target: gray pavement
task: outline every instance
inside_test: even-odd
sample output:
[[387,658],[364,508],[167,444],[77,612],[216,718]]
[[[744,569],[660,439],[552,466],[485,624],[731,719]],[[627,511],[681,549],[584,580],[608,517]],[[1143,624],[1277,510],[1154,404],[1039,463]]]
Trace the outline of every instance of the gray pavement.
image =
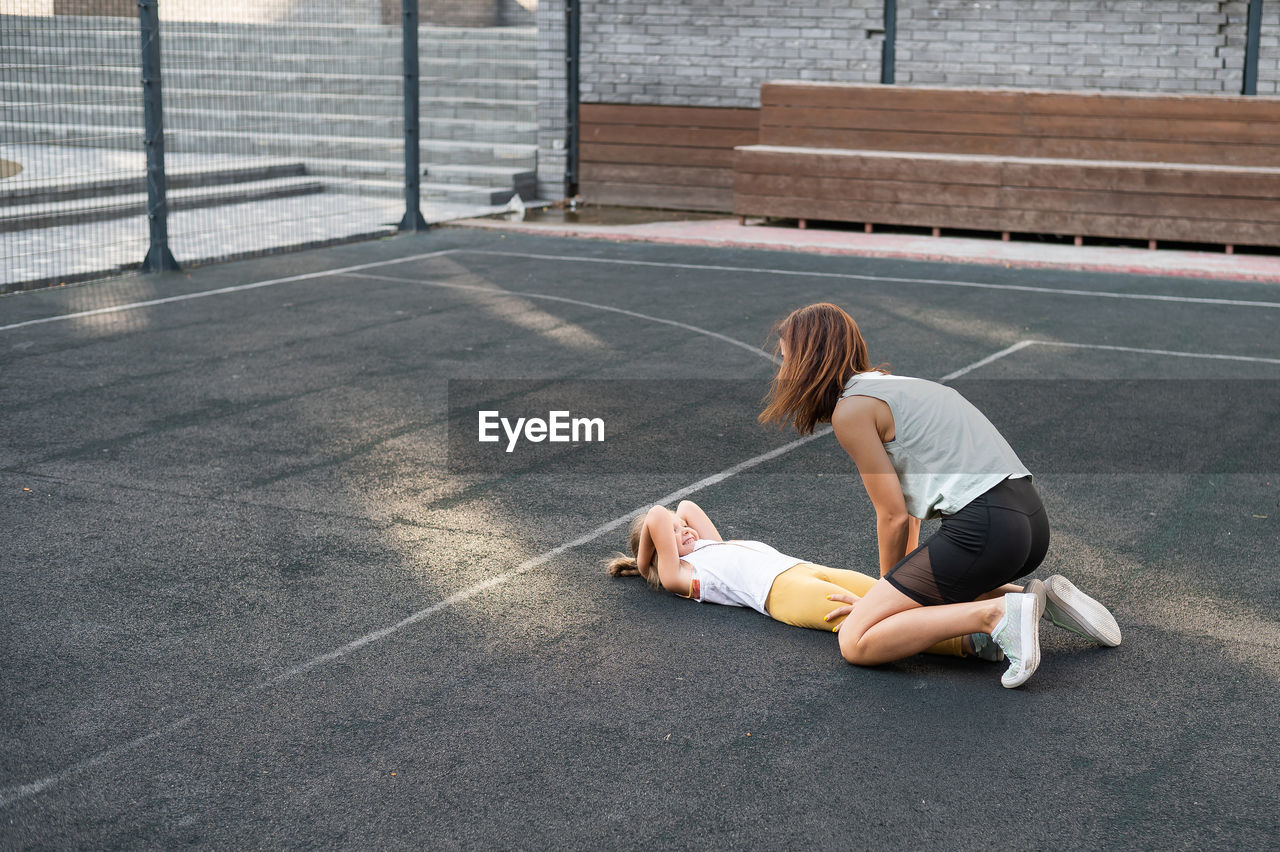
[[[1233,474],[1037,472],[1055,533],[1041,576],[1062,571],[1113,608],[1126,640],[1113,650],[1046,628],[1042,668],[1022,690],[1001,690],[998,665],[923,656],[868,670],[845,665],[830,634],[785,627],[749,611],[694,604],[604,576],[599,562],[623,543],[621,526],[638,507],[694,486],[704,475],[646,457],[610,474],[451,474],[445,457],[449,379],[703,379],[768,382],[771,361],[750,349],[790,307],[827,298],[857,316],[873,352],[901,373],[939,378],[987,360],[969,378],[1280,378],[1276,285],[561,238],[447,228],[420,235],[0,298],[0,594],[6,602],[0,841],[7,848],[117,847],[680,848],[822,845],[861,848],[1269,848],[1280,842],[1272,755],[1280,676],[1275,469]],[[691,492],[730,536],[751,536],[817,562],[868,570],[875,560],[874,516],[853,470],[826,470],[840,450],[828,436]],[[725,459],[750,460],[763,443],[753,407],[721,415]],[[645,446],[681,441],[680,418],[655,418]],[[795,435],[765,433],[767,447],[790,447]]]

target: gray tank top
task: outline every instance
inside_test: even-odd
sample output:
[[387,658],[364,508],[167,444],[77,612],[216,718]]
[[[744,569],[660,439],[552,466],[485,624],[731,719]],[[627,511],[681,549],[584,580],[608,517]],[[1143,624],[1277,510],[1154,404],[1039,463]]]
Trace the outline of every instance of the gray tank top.
[[899,478],[909,514],[925,520],[954,513],[1004,479],[1032,476],[1003,437],[984,415],[954,389],[928,380],[870,372],[857,374],[848,381],[841,397],[866,396],[882,400],[890,407],[895,423],[895,440],[883,445]]

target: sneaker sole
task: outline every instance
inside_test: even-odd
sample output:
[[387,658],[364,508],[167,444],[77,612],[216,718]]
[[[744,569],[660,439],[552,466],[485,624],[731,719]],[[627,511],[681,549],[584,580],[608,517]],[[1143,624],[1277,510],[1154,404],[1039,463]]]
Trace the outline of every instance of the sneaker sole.
[[1022,669],[1014,679],[1008,679],[1008,672],[1002,675],[1001,682],[1005,688],[1015,688],[1025,683],[1034,673],[1038,667],[1040,660],[1040,653],[1038,632],[1040,619],[1041,598],[1036,594],[1036,605],[1032,607],[1023,607],[1020,612],[1020,626],[1022,637],[1030,636],[1030,644],[1023,643],[1025,661]]
[[1045,580],[1045,589],[1051,605],[1048,609],[1049,618],[1054,624],[1077,633],[1108,647],[1120,646],[1122,639],[1120,628],[1109,610],[1100,603],[1077,589],[1071,582],[1061,575],[1054,575]]
[[1037,617],[1043,617],[1047,607],[1047,589],[1044,583],[1038,579],[1033,579],[1027,583],[1022,593],[1029,594],[1035,594],[1037,603]]

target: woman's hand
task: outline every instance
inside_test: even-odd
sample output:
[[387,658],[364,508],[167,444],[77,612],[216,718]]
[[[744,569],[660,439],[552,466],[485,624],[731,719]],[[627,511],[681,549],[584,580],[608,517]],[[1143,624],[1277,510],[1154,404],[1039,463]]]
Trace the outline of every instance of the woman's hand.
[[859,600],[859,597],[850,593],[834,593],[827,598],[830,600],[844,604],[833,610],[823,619],[828,622],[835,622],[839,620],[840,624],[833,628],[833,632],[838,632],[840,627],[843,623],[843,619],[851,613]]

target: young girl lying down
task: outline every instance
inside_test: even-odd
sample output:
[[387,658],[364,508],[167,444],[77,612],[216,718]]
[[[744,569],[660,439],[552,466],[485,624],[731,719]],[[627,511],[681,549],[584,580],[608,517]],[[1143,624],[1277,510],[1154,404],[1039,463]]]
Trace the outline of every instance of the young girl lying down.
[[[817,565],[783,554],[763,542],[744,540],[724,541],[708,515],[695,503],[686,499],[673,511],[656,505],[632,523],[629,540],[632,557],[616,557],[606,564],[610,576],[642,576],[652,589],[662,589],[699,602],[752,608],[776,620],[794,626],[833,631],[846,616],[827,619],[836,606],[831,600],[847,601],[850,596],[861,598],[876,582],[876,578],[854,571]],[[929,648],[927,652],[957,656],[975,656],[1000,662],[1005,655],[986,633],[948,639]]]

